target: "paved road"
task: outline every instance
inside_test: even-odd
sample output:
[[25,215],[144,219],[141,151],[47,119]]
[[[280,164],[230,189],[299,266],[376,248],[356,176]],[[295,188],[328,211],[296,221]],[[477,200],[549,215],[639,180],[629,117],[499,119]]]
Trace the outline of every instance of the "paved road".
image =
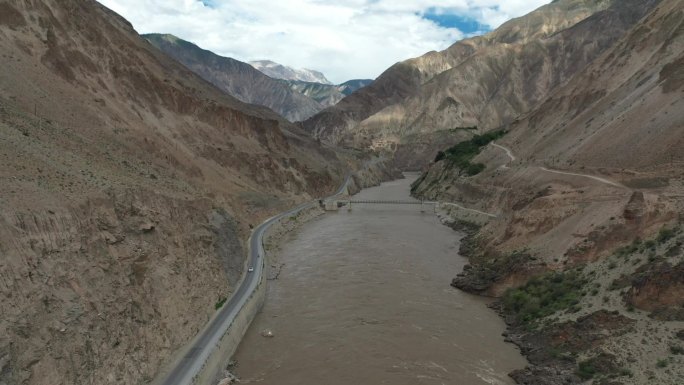
[[[218,314],[202,332],[196,338],[187,352],[176,364],[161,383],[163,385],[187,385],[192,383],[192,379],[200,370],[241,309],[254,291],[261,279],[264,268],[264,262],[263,235],[269,227],[283,217],[293,215],[302,210],[312,207],[315,203],[309,202],[300,205],[290,210],[273,217],[265,221],[254,230],[249,241],[249,266],[254,268],[253,272],[246,274],[235,292],[220,310]],[[346,188],[352,175],[348,175],[342,185],[332,196],[340,195]]]

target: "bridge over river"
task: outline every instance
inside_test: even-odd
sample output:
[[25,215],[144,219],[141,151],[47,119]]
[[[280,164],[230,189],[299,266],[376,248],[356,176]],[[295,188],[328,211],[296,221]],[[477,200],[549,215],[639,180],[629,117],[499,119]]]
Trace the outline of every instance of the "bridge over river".
[[348,200],[337,200],[326,202],[325,207],[327,211],[335,211],[342,207],[346,206],[348,210],[352,210],[353,205],[409,205],[420,206],[422,213],[426,207],[432,206],[432,210],[435,211],[439,202],[433,201],[411,200],[383,200],[373,199],[369,200],[359,199],[350,199]]
[[[404,200],[347,200],[348,203],[353,204],[382,204],[415,205],[419,205],[428,204],[435,205],[439,202],[431,201]],[[344,200],[340,202],[345,202]]]
[[381,199],[360,199],[341,199],[320,201],[321,206],[327,211],[337,211],[342,207],[346,206],[350,212],[352,209],[353,205],[411,205],[420,206],[421,212],[425,212],[427,207],[431,207],[435,213],[439,207],[452,207],[457,209],[491,218],[496,218],[498,215],[463,206],[457,203],[449,202],[430,201],[411,199],[413,200]]

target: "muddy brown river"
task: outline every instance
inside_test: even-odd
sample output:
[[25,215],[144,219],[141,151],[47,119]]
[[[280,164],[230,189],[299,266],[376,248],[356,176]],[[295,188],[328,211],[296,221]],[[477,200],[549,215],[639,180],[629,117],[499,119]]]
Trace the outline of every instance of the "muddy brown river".
[[[237,362],[236,372],[244,383],[283,385],[388,384],[513,384],[506,374],[512,370],[524,367],[526,362],[515,347],[503,341],[504,322],[487,306],[487,300],[464,293],[449,286],[451,280],[467,261],[457,254],[460,235],[442,224],[430,210],[421,214],[420,206],[355,205],[350,213],[345,208],[336,213],[329,213],[306,224],[286,241],[278,255],[279,263],[284,264],[278,279],[269,281],[266,303],[247,333],[234,358]],[[406,179],[385,183],[378,187],[363,190],[354,199],[409,200],[409,185],[416,175],[407,175]],[[273,332],[273,338],[262,337],[262,331],[267,329]]]

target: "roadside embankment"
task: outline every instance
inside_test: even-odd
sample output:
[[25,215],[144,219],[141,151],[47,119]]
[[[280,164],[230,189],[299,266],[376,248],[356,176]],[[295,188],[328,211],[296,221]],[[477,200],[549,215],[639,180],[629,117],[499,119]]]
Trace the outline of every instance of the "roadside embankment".
[[266,295],[266,280],[263,274],[254,290],[237,314],[224,334],[216,345],[209,357],[200,371],[193,380],[192,384],[199,385],[214,384],[227,375],[226,369],[230,359],[234,353],[252,321],[263,305]]

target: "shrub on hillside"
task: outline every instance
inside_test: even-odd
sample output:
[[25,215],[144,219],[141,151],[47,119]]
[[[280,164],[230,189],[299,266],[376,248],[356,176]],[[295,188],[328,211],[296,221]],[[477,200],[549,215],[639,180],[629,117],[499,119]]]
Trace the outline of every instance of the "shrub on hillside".
[[675,236],[676,233],[674,229],[664,228],[662,228],[659,232],[656,238],[656,240],[658,244],[662,244],[666,242]]
[[485,165],[480,163],[472,164],[471,160],[480,153],[481,149],[493,141],[500,138],[507,133],[504,129],[474,136],[468,140],[460,142],[444,151],[439,151],[435,159],[435,163],[444,160],[448,161],[450,165],[457,167],[465,172],[468,176],[477,175],[485,169]]
[[477,164],[469,164],[465,170],[465,171],[469,176],[473,176],[478,174],[483,171],[486,167],[484,164],[480,163],[475,163]]
[[576,271],[568,272],[551,272],[532,279],[523,286],[506,292],[503,298],[503,304],[506,311],[514,313],[519,322],[527,324],[561,310],[566,310],[578,304],[583,295],[582,290],[587,281]]

